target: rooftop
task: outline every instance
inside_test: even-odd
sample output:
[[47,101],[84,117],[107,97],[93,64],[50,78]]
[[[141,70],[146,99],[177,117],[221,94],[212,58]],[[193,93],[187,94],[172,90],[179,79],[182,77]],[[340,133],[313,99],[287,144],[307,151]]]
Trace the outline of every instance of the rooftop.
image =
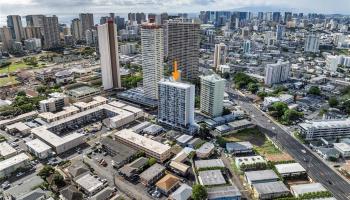
[[236,186],[232,186],[232,185],[230,186],[212,187],[207,189],[208,195],[208,199],[218,199],[225,198],[236,197],[241,196],[241,194],[239,190]]
[[219,170],[209,170],[205,171],[200,171],[199,174],[199,181],[201,184],[202,185],[208,186],[213,185],[219,185],[226,184],[226,181],[222,174],[223,173]]
[[21,163],[25,161],[29,161],[29,157],[24,153],[20,153],[22,154],[19,154],[5,160],[0,161],[0,171],[2,171],[11,167],[17,164]]
[[264,180],[277,179],[279,178],[277,174],[272,170],[261,170],[257,171],[251,171],[245,172],[245,176],[248,177],[246,178],[253,182],[254,181],[260,181]]
[[99,188],[99,187],[103,186],[103,183],[93,176],[91,174],[87,173],[79,176],[74,179],[76,183],[89,192],[93,192]]
[[324,129],[341,128],[346,128],[350,127],[350,119],[341,119],[337,120],[331,120],[315,121],[304,123],[300,123],[299,126],[307,130],[311,128],[320,129]]
[[148,149],[158,154],[162,154],[170,150],[170,148],[169,146],[158,142],[149,138],[143,136],[136,133],[130,129],[124,129],[120,131],[115,133],[115,136],[123,139],[133,143],[146,149]]
[[277,169],[278,173],[283,174],[293,173],[302,172],[306,172],[306,170],[298,163],[290,163],[286,164],[279,164],[275,165],[276,171]]
[[190,187],[190,186],[186,184],[182,184],[181,186],[170,195],[170,198],[174,200],[186,200],[190,198],[192,194],[192,187]]
[[247,142],[234,142],[226,143],[226,149],[229,149],[235,151],[250,150],[254,149],[253,148],[253,146],[250,142],[246,141]]
[[204,143],[198,150],[197,148],[197,152],[201,153],[206,154],[213,150],[215,148],[214,144],[210,143],[211,142],[208,142]]
[[194,136],[184,134],[182,135],[175,140],[178,142],[184,144],[190,141],[193,137]]
[[140,178],[141,178],[148,181],[154,179],[152,178],[156,176],[164,171],[165,171],[165,167],[157,163],[156,163],[150,167],[140,174]]
[[208,160],[197,160],[195,161],[195,165],[197,169],[205,168],[216,167],[225,167],[225,166],[222,160],[220,159],[210,159]]
[[253,122],[246,120],[248,119],[244,119],[235,121],[229,123],[230,126],[234,128],[237,127],[245,126],[247,125],[251,125],[252,123]]
[[310,183],[306,184],[293,185],[289,188],[294,192],[295,195],[301,195],[306,193],[315,192],[323,191],[327,191],[327,190],[322,184],[318,183]]
[[261,183],[253,184],[253,186],[255,189],[260,195],[265,194],[281,193],[285,192],[289,192],[288,188],[285,185],[282,181],[277,181],[273,182]]
[[345,152],[349,152],[350,150],[350,145],[346,143],[334,143],[333,146],[334,144],[334,148],[339,149],[341,151]]
[[93,87],[87,86],[80,86],[82,87],[78,87],[71,89],[69,89],[69,93],[73,95],[74,96],[82,96],[86,94],[96,93],[100,91],[99,89]]
[[0,142],[0,155],[4,157],[8,157],[6,156],[11,155],[15,153],[16,153],[16,149],[15,149],[12,147],[6,142],[2,142],[1,144]]
[[28,146],[32,149],[39,153],[41,153],[47,151],[51,149],[51,147],[47,145],[47,144],[43,142],[39,139],[36,139],[29,141],[25,144]]
[[180,180],[179,178],[171,174],[168,174],[166,175],[156,183],[156,186],[164,191],[168,191],[178,184],[179,184]]

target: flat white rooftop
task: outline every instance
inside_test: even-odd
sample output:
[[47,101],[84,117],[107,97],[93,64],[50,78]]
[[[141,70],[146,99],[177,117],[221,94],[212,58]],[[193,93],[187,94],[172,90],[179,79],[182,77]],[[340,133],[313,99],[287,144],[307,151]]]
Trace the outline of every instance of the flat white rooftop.
[[89,192],[93,192],[99,188],[103,186],[103,183],[93,176],[91,174],[87,173],[88,174],[83,175],[74,181],[82,187]]
[[333,144],[336,149],[338,149],[343,152],[350,152],[350,145],[346,143],[335,143]]
[[302,173],[307,171],[298,163],[289,163],[287,164],[281,164],[275,165],[277,171],[281,174],[298,173]]
[[12,157],[2,161],[0,161],[0,171],[2,171],[8,168],[23,162],[27,160],[29,160],[29,158],[25,153],[21,153],[21,154],[16,155]]
[[318,183],[310,183],[306,184],[293,185],[289,188],[293,191],[295,192],[293,193],[297,195],[301,195],[303,194],[312,192],[327,191],[327,190],[322,184]]
[[51,147],[45,143],[43,142],[39,139],[36,139],[32,140],[26,143],[26,145],[35,151],[39,153],[45,152],[51,149]]
[[316,129],[325,129],[342,128],[349,128],[350,126],[350,119],[345,119],[341,120],[330,120],[314,121],[306,123],[301,123],[298,125],[305,129],[315,128]]
[[6,126],[6,130],[7,129],[11,130],[16,129],[21,132],[29,129],[31,128],[22,122],[19,122]]
[[115,136],[121,138],[137,145],[144,148],[157,153],[158,154],[162,154],[170,150],[170,146],[166,145],[161,143],[145,137],[134,132],[130,129],[124,129],[120,131],[115,133]]
[[1,144],[0,142],[0,155],[4,157],[8,157],[7,156],[15,153],[17,151],[6,142],[2,142]]

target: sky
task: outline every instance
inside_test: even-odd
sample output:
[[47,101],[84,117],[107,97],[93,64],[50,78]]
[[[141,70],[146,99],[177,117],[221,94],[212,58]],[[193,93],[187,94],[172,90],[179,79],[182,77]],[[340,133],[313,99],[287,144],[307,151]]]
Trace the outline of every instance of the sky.
[[151,12],[157,13],[164,12],[174,13],[181,12],[185,12],[194,13],[203,10],[232,10],[242,8],[256,8],[263,7],[265,12],[270,8],[272,12],[277,9],[298,12],[315,12],[329,14],[350,14],[350,0],[0,0],[0,25],[4,25],[3,22],[6,21],[5,17],[11,14],[15,15],[40,14],[46,14],[67,15],[76,14],[81,12],[104,13],[115,12],[115,13],[142,12],[148,13]]

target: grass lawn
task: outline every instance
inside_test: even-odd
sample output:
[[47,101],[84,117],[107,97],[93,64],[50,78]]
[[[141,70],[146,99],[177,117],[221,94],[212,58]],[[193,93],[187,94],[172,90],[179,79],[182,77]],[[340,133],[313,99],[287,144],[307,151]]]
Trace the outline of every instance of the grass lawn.
[[0,87],[3,87],[4,86],[18,83],[18,81],[14,79],[16,78],[13,76],[10,77],[0,78]]
[[254,149],[261,155],[267,156],[266,155],[278,154],[282,154],[282,152],[274,146],[274,144],[267,139],[264,134],[263,134],[257,129],[253,128],[251,129],[247,129],[234,133],[224,138],[228,141],[236,142],[239,141],[248,141],[254,145]]
[[14,72],[20,69],[24,69],[29,67],[29,66],[22,62],[16,62],[18,63],[13,63],[9,66],[9,70],[8,72],[8,67],[5,67],[0,69],[0,73],[3,73]]

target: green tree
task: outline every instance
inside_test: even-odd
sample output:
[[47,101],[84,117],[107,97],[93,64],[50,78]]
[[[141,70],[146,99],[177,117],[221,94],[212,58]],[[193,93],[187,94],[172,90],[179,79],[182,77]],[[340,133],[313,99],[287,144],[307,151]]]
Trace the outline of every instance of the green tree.
[[45,178],[49,176],[55,172],[55,170],[52,166],[48,165],[46,165],[39,171],[38,175],[41,177]]
[[225,107],[223,107],[223,115],[227,115],[232,113],[233,112],[229,109]]
[[18,92],[17,91],[17,96],[26,96],[26,92],[22,90]]
[[303,113],[301,112],[299,112],[293,109],[287,109],[284,113],[282,117],[282,121],[286,124],[290,124],[293,121],[295,121],[303,117]]
[[57,172],[55,172],[54,176],[53,174],[53,179],[52,179],[54,184],[58,187],[60,188],[61,187],[65,186],[65,182],[63,176]]
[[350,114],[350,100],[346,100],[348,101],[344,101],[342,105],[342,109],[347,113]]
[[320,88],[317,86],[311,86],[308,91],[308,93],[314,95],[318,95],[318,97],[321,93]]
[[339,102],[337,98],[335,97],[330,97],[328,101],[329,106],[332,107],[337,107],[339,104]]
[[210,134],[210,130],[209,129],[205,123],[201,123],[203,124],[200,124],[200,128],[198,133],[200,138],[205,138]]
[[195,96],[195,108],[200,108],[200,96],[196,95],[198,96]]
[[207,197],[208,195],[205,187],[199,184],[195,184],[192,188],[192,196],[191,196],[193,200],[203,200],[207,199]]
[[288,110],[288,105],[286,103],[280,102],[276,102],[274,103],[273,103],[269,109],[270,112],[272,112],[272,115],[278,118],[280,118],[283,114],[284,116],[285,111]]
[[148,166],[150,166],[154,165],[157,161],[155,158],[152,157],[148,159]]
[[252,93],[255,94],[259,89],[259,87],[257,83],[252,82],[251,81],[248,85],[247,89]]

